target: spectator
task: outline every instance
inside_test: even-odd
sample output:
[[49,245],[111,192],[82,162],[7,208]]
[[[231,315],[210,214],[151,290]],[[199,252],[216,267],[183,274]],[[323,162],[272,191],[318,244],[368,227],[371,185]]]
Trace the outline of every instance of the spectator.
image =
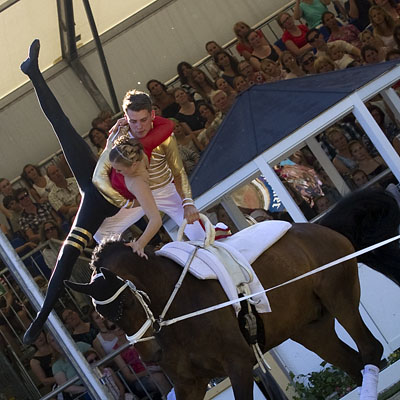
[[286,75],[285,71],[281,69],[281,64],[268,59],[266,59],[261,62],[261,68],[264,73],[266,77],[267,82],[272,82],[280,80],[285,79]]
[[99,113],[98,117],[102,119],[105,123],[107,127],[106,131],[110,130],[113,126],[114,124],[113,115],[111,111],[107,110],[103,110]]
[[310,51],[312,49],[311,45],[307,43],[306,34],[309,29],[307,26],[302,24],[298,25],[295,24],[293,16],[286,12],[283,12],[277,16],[277,22],[283,31],[282,40],[288,50],[292,52],[296,56],[300,56],[306,52]]
[[205,47],[207,52],[212,58],[212,59],[207,65],[207,69],[214,80],[218,78],[221,74],[222,71],[220,70],[213,59],[215,54],[218,52],[223,50],[223,49],[219,44],[214,41],[210,41],[206,43]]
[[52,370],[53,358],[54,356],[53,349],[47,341],[46,337],[43,330],[33,344],[33,345],[36,350],[32,357],[30,361],[30,366],[32,371],[37,378],[40,383],[47,389],[48,393],[56,382]]
[[359,38],[360,32],[356,26],[352,24],[340,25],[339,21],[336,18],[332,12],[326,11],[322,16],[322,22],[325,27],[329,32],[330,34],[327,42],[331,42],[339,40],[342,40],[358,48],[361,48],[361,42]]
[[[54,220],[46,220],[40,227],[40,242],[43,243],[49,241],[47,240],[56,239],[61,241],[64,239],[65,235],[57,224]],[[50,248],[51,247],[47,247],[42,249],[42,254],[48,267],[52,270],[56,263],[57,257],[57,253]]]
[[214,57],[215,62],[222,72],[221,76],[233,87],[233,79],[238,73],[238,64],[237,60],[224,50],[216,53]]
[[[223,116],[225,116],[229,110],[231,106],[231,105],[225,92],[221,91],[222,90],[217,90],[213,95],[211,98],[212,105],[213,105],[215,109],[221,112]],[[244,82],[247,84],[247,83],[243,77]]]
[[175,120],[174,134],[176,138],[178,145],[184,146],[197,153],[200,154],[201,151],[204,150],[204,146],[199,142],[195,134],[186,128],[185,124]]
[[307,40],[316,51],[316,57],[324,56],[328,56],[329,50],[333,43],[341,48],[343,52],[355,57],[360,57],[360,49],[342,40],[337,40],[333,42],[326,43],[321,33],[316,29],[311,29],[307,34]]
[[174,96],[170,93],[169,93],[167,88],[164,84],[157,80],[153,79],[147,82],[146,86],[152,98],[153,102],[159,106],[162,112],[162,116],[166,118],[170,118],[175,116],[179,109],[179,105],[176,104]]
[[[58,386],[62,385],[77,375],[77,373],[68,359],[63,353],[61,348],[52,335],[48,334],[46,339],[53,349],[55,361],[52,366],[52,372],[55,380]],[[72,398],[76,398],[81,394],[87,392],[87,390],[80,380],[74,384],[67,387],[64,392],[72,395]],[[82,342],[77,342],[76,345],[80,352],[84,353],[90,349],[90,345],[86,343]]]
[[184,89],[180,88],[174,89],[174,95],[176,103],[180,106],[179,110],[175,117],[179,121],[187,125],[193,133],[197,134],[204,128],[205,124],[205,120],[201,116],[199,112],[195,103],[191,99]]
[[193,87],[191,74],[193,69],[193,66],[187,62],[183,61],[177,65],[177,71],[181,84],[181,88],[183,88],[190,96],[193,100],[200,100],[201,96],[197,93]]
[[334,63],[336,68],[334,69],[343,69],[347,68],[349,64],[351,64],[354,60],[354,58],[348,54],[343,51],[341,47],[333,42],[332,41],[332,46],[329,47],[329,51],[328,53],[329,57]]
[[21,176],[29,188],[29,192],[30,194],[36,202],[41,203],[48,201],[48,195],[54,185],[47,175],[43,175],[38,167],[31,164],[28,164],[24,166]]
[[399,19],[400,15],[400,5],[394,0],[373,0],[373,4],[380,7],[395,21]]
[[48,202],[40,204],[38,203],[33,203],[26,189],[22,188],[16,190],[15,197],[23,209],[19,222],[22,231],[26,236],[29,241],[39,243],[40,239],[39,230],[41,224],[49,219],[54,219],[58,225],[61,225],[61,219]]
[[93,342],[95,339],[99,331],[100,330],[89,322],[84,322],[79,316],[77,312],[70,309],[65,309],[62,313],[61,319],[65,324],[71,332],[71,336],[75,342],[84,342],[92,346]]
[[261,67],[260,64],[262,60],[268,58],[274,61],[278,61],[281,54],[281,50],[275,45],[270,45],[265,37],[260,37],[255,30],[251,30],[246,34],[246,38],[252,47],[253,51],[249,59],[250,63],[256,71],[260,71]]
[[370,179],[386,169],[386,165],[383,160],[380,156],[372,157],[362,143],[358,141],[351,141],[348,145],[349,150],[354,160],[357,161],[359,169],[363,171],[367,175],[368,179]]
[[54,185],[49,194],[49,201],[51,205],[56,211],[60,213],[69,221],[75,216],[78,210],[80,201],[80,192],[77,184],[75,178],[66,178],[56,165],[50,165],[47,169],[47,173],[49,177],[54,183]]
[[198,139],[205,149],[209,143],[216,132],[223,119],[221,112],[215,112],[214,108],[208,104],[203,104],[199,106],[199,110],[202,115],[207,121],[205,126],[206,128],[198,135]]
[[[138,378],[134,385],[135,392],[142,396],[145,394],[143,388],[144,386],[149,393],[158,392],[157,385],[161,390],[161,394],[166,395],[169,391],[172,388],[159,366],[155,365],[148,365],[148,369],[151,373],[151,375],[147,374],[146,368],[143,364],[138,353],[134,347],[130,346],[121,352],[121,356],[127,364],[131,366]],[[124,331],[118,327],[116,327],[115,332],[118,340],[114,348],[115,349],[127,343],[126,335]]]
[[204,100],[209,100],[211,96],[215,91],[215,87],[213,83],[210,79],[201,69],[197,68],[193,68],[192,70],[191,77],[192,75],[193,86],[197,93],[199,93]]
[[372,115],[376,122],[379,126],[386,137],[392,145],[398,154],[400,154],[400,130],[397,125],[390,121],[385,121],[385,115],[383,111],[378,106],[372,105],[368,105],[367,107],[369,111]]
[[332,205],[329,199],[325,196],[321,196],[314,199],[314,206],[318,214],[322,213],[322,212],[327,210]]
[[393,37],[394,31],[396,24],[392,17],[383,9],[377,6],[372,6],[369,10],[369,15],[371,24],[373,27],[373,32],[374,36],[380,38],[383,42],[385,47],[390,50],[396,47],[396,43]]
[[205,123],[205,128],[207,128],[211,125],[214,120],[216,116],[215,110],[210,105],[206,103],[203,103],[199,105],[199,111],[201,115],[206,122]]
[[374,64],[381,62],[382,60],[380,59],[379,52],[376,47],[369,45],[364,45],[361,49],[361,54],[363,62],[365,65]]
[[379,54],[379,58],[382,62],[385,59],[388,49],[385,47],[383,41],[379,38],[374,36],[371,31],[367,29],[367,30],[364,31],[360,33],[360,38],[362,45],[362,46],[367,45],[373,46],[374,48],[378,49]]
[[356,26],[361,32],[366,29],[369,24],[369,17],[368,12],[371,5],[370,0],[349,0],[345,2],[345,8],[350,18],[350,22]]
[[107,132],[99,128],[91,128],[88,135],[91,143],[96,147],[97,151],[97,156],[101,156],[100,155],[106,147],[108,135]]
[[[0,178],[0,193],[4,196],[14,196],[14,190],[9,180],[5,178]],[[9,219],[12,217],[12,213],[4,207],[3,203],[0,203],[0,210],[7,219]]]
[[108,123],[101,118],[99,117],[97,117],[93,119],[91,123],[93,129],[94,128],[99,129],[104,131],[107,132],[108,130]]
[[314,64],[315,60],[315,57],[312,51],[310,51],[303,54],[300,59],[300,63],[303,70],[307,75],[311,75],[316,73]]
[[[240,21],[234,24],[233,29],[238,41],[236,45],[236,49],[241,56],[248,60],[250,56],[253,51],[253,49],[246,39],[246,35],[251,29],[249,25],[242,21]],[[262,38],[264,36],[261,30],[256,30],[257,34]]]
[[215,79],[215,85],[218,90],[222,90],[227,94],[229,101],[233,102],[235,100],[237,93],[229,83],[222,77]]
[[238,63],[238,72],[245,77],[250,87],[251,86],[255,84],[261,84],[266,82],[267,81],[267,77],[262,70],[260,71],[255,71],[252,65],[246,60],[244,60]]
[[351,176],[352,180],[357,188],[359,188],[363,186],[368,182],[368,178],[366,174],[363,170],[358,169],[354,171]]
[[3,207],[8,213],[6,216],[11,232],[12,237],[18,236],[22,236],[21,228],[19,223],[19,219],[21,216],[23,209],[17,200],[14,196],[5,196],[3,200]]
[[[125,389],[123,385],[120,380],[112,369],[108,367],[98,367],[98,369],[101,373],[101,383],[107,387],[112,397],[113,398],[109,400],[120,400],[125,398]],[[89,365],[94,364],[99,361],[99,356],[95,349],[90,349],[84,353],[84,356]]]
[[243,75],[238,75],[234,78],[233,82],[234,88],[237,93],[240,93],[249,88],[249,84],[246,79]]
[[290,51],[285,51],[281,53],[280,61],[282,65],[282,66],[287,72],[285,79],[290,79],[300,77],[305,75],[304,71],[302,70],[295,57]]
[[156,116],[160,116],[161,118],[162,114],[161,110],[159,106],[155,104],[152,105],[152,110],[154,111],[155,115]]
[[338,126],[333,126],[326,131],[326,136],[330,144],[335,150],[336,154],[332,161],[338,172],[344,175],[350,175],[357,167],[357,162],[353,158],[348,146],[348,141],[342,129]]
[[303,17],[307,24],[310,29],[314,28],[321,24],[322,14],[328,10],[326,6],[330,4],[330,0],[296,0],[294,11],[294,18],[298,20]]

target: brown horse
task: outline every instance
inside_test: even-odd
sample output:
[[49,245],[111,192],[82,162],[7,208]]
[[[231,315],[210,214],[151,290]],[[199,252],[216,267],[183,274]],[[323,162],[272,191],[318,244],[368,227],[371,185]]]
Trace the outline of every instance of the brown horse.
[[[360,385],[362,381],[361,371],[365,364],[379,365],[383,347],[373,336],[362,320],[359,311],[360,290],[356,260],[352,259],[329,269],[267,293],[273,312],[261,315],[265,329],[265,352],[290,338],[316,353],[322,358],[345,371]],[[235,398],[243,400],[253,399],[253,380],[252,369],[256,359],[241,333],[233,308],[231,306],[165,327],[158,332],[149,328],[147,336],[155,335],[156,340],[136,344],[145,361],[155,355],[155,343],[160,348],[158,361],[173,382],[177,399],[203,400],[207,384],[212,377],[229,376],[233,387]],[[104,276],[93,280],[89,285],[66,282],[73,289],[89,295],[96,300],[109,299],[124,283],[120,278],[132,281],[138,289],[147,293],[150,299],[149,306],[155,317],[160,315],[182,271],[173,261],[153,254],[147,250],[150,259],[146,260],[132,253],[131,249],[119,242],[105,244],[96,251],[92,263],[97,272],[103,272]],[[345,237],[325,227],[312,224],[293,224],[292,228],[281,239],[265,252],[252,264],[264,288],[272,287],[352,252],[354,248]],[[226,301],[226,296],[217,281],[201,281],[189,274],[185,279],[165,318],[172,318]],[[98,312],[117,323],[129,336],[135,333],[145,322],[146,316],[143,308],[128,287],[122,294],[108,305],[97,305]],[[334,331],[334,318],[339,321],[357,344],[358,353],[340,340]]]

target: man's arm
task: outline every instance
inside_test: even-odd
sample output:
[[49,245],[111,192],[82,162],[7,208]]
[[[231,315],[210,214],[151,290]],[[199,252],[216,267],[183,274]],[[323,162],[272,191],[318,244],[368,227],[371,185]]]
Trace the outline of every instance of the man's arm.
[[184,209],[184,216],[189,224],[194,222],[199,219],[199,213],[194,205],[190,185],[181,159],[179,155],[178,145],[174,136],[173,135],[163,142],[161,146],[163,149],[166,156],[167,163],[171,170],[173,176],[176,189],[182,200],[182,205]]

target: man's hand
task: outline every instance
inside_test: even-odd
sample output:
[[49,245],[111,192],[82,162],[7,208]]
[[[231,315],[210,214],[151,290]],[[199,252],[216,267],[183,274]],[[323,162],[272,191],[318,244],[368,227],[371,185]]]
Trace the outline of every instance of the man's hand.
[[184,208],[184,217],[186,220],[188,224],[192,224],[196,221],[200,219],[200,215],[197,209],[194,205],[186,205]]

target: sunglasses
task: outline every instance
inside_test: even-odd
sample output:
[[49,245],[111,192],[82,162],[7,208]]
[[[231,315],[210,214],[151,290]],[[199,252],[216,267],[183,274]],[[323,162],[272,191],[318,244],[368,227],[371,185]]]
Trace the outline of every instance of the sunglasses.
[[25,194],[19,197],[18,196],[18,201],[21,201],[26,198],[29,197],[28,193],[25,193]]
[[98,362],[98,358],[96,357],[88,359],[87,358],[87,362],[90,364],[92,364],[96,362],[97,360]]

